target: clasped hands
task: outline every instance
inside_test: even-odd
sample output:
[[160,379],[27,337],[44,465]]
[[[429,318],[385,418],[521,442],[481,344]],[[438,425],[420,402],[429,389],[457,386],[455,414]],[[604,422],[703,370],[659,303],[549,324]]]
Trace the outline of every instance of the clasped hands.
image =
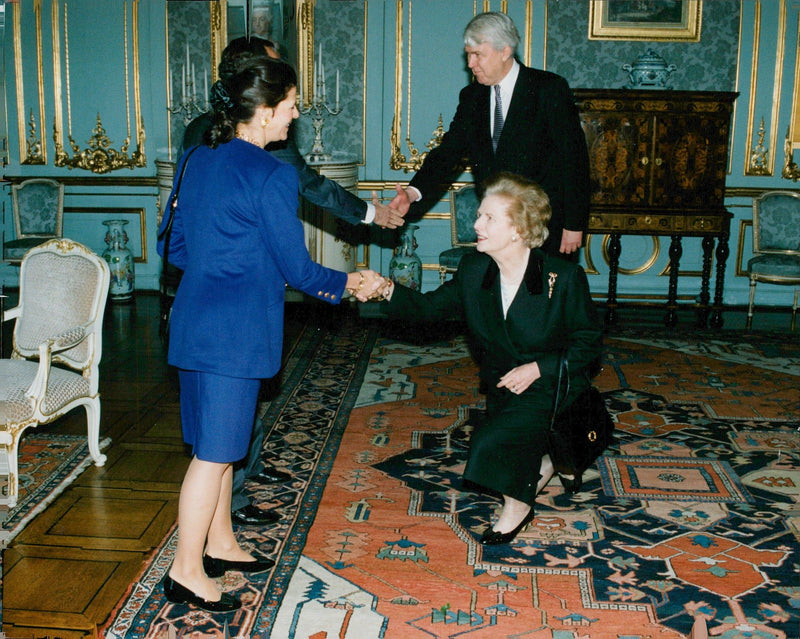
[[401,227],[405,222],[404,218],[405,212],[400,212],[397,208],[392,206],[392,202],[388,205],[383,204],[379,201],[377,192],[372,190],[372,203],[375,209],[375,216],[373,223],[382,228],[395,229]]
[[394,284],[391,280],[372,270],[365,270],[348,274],[348,278],[346,290],[361,302],[372,301],[370,300],[381,301],[386,299]]

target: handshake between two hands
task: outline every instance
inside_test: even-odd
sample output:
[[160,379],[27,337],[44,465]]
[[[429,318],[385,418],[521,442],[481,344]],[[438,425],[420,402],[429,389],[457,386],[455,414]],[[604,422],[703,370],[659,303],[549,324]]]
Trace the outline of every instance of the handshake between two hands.
[[382,301],[390,298],[393,290],[394,284],[391,280],[372,270],[366,270],[347,274],[348,278],[346,290],[357,299],[361,302],[372,301]]

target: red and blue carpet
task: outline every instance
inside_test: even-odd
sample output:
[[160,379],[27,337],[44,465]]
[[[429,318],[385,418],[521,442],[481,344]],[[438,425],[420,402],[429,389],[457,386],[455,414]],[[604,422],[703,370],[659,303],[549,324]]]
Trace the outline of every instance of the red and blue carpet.
[[286,373],[283,390],[265,409],[265,457],[292,472],[294,480],[283,486],[252,486],[254,498],[283,512],[281,524],[264,530],[239,530],[242,542],[277,560],[273,572],[250,577],[230,572],[219,583],[245,602],[237,613],[219,616],[167,603],[158,584],[169,567],[175,539],[171,532],[104,630],[106,637],[221,636],[283,639],[452,637],[671,638],[687,637],[697,621],[705,621],[712,636],[727,637],[800,637],[800,392],[800,344],[772,334],[733,332],[674,336],[659,330],[618,330],[606,338],[604,369],[596,380],[617,423],[617,443],[586,475],[582,491],[569,496],[554,479],[538,498],[536,517],[511,545],[483,548],[476,540],[498,510],[498,500],[466,490],[460,482],[471,430],[482,417],[483,397],[476,390],[476,371],[464,341],[457,338],[431,343],[375,335],[377,330],[350,325],[321,331],[306,330]]

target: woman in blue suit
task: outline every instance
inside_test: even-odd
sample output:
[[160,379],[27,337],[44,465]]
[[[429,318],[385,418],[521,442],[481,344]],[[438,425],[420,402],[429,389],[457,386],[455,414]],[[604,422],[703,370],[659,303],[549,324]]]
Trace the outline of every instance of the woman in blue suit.
[[169,602],[191,604],[217,613],[239,609],[241,601],[220,591],[213,579],[226,571],[257,572],[269,569],[274,563],[266,558],[258,559],[239,546],[230,523],[232,463],[246,456],[252,431],[261,379],[275,376],[281,364],[286,284],[329,303],[338,304],[347,287],[363,300],[380,276],[370,271],[346,274],[313,263],[306,248],[302,225],[298,218],[298,179],[296,169],[273,158],[264,148],[268,143],[286,139],[290,123],[299,116],[296,106],[296,74],[289,65],[266,58],[250,60],[238,73],[212,87],[215,119],[202,144],[184,155],[177,168],[178,176],[186,163],[169,242],[168,260],[184,272],[172,309],[168,361],[179,369],[183,437],[194,453],[180,493],[178,545],[173,563],[163,585]]

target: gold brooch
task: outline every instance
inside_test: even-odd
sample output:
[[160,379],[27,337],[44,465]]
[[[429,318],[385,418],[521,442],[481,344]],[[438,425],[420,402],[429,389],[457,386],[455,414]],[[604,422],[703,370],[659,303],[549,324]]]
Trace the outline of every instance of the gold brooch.
[[557,273],[553,272],[549,272],[548,277],[548,286],[549,284],[548,299],[552,298],[553,291],[557,276]]

